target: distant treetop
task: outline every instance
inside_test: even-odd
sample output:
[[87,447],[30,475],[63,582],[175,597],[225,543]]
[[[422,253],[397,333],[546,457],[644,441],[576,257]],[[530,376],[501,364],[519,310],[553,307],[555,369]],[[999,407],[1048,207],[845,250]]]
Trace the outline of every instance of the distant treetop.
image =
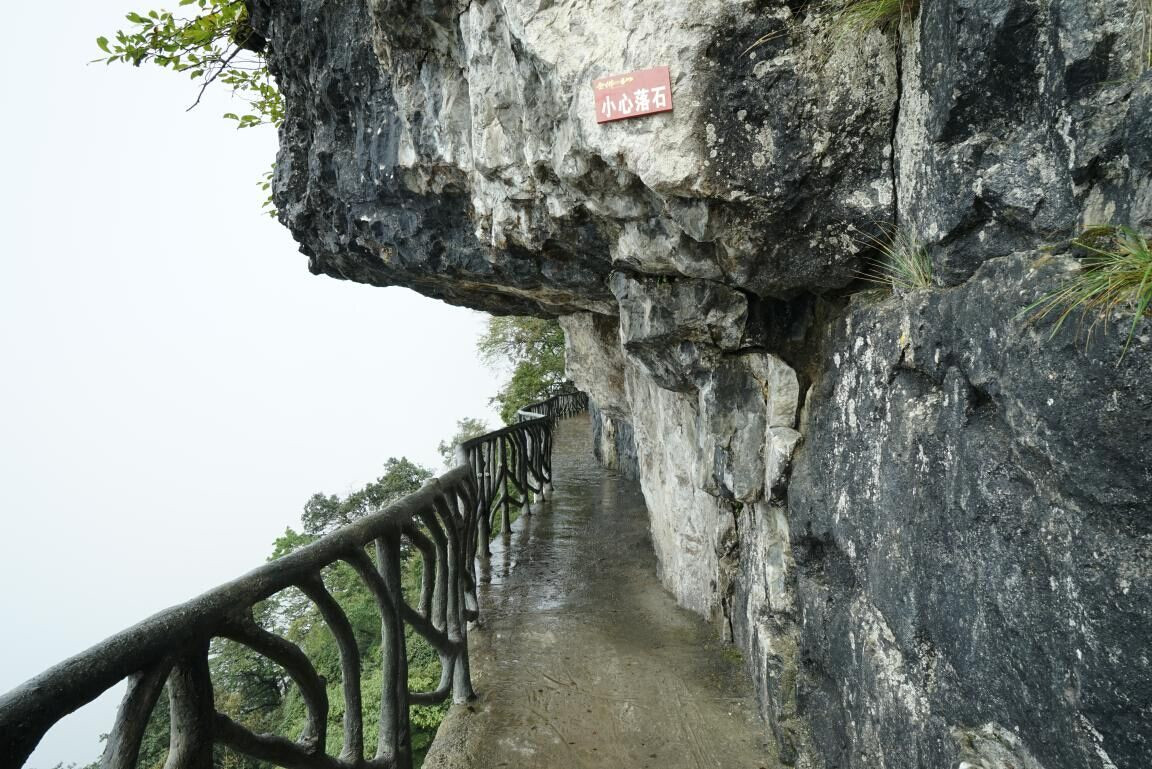
[[492,399],[506,424],[513,423],[518,410],[531,403],[543,400],[561,391],[565,383],[565,341],[563,331],[556,320],[514,316],[502,317],[490,317],[487,330],[477,343],[480,359],[492,368],[512,367],[511,378]]

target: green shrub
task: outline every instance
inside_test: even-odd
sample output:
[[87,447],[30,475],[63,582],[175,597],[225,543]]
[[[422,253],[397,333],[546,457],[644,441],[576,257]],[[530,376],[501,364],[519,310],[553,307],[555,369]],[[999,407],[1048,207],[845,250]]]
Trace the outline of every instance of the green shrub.
[[1078,311],[1083,319],[1090,319],[1088,334],[1101,322],[1106,323],[1117,314],[1130,311],[1134,314],[1120,359],[1126,354],[1141,318],[1152,313],[1152,254],[1147,237],[1129,227],[1102,226],[1088,229],[1072,244],[1080,257],[1081,269],[1057,290],[1047,294],[1024,310],[1033,321],[1041,321],[1055,314],[1056,320],[1049,338],[1055,335],[1069,316]]

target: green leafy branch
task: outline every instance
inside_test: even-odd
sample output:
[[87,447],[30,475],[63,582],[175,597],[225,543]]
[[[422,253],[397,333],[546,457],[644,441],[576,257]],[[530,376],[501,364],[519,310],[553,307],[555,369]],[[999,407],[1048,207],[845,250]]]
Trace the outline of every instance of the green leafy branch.
[[198,105],[207,87],[217,82],[231,87],[234,95],[248,103],[250,109],[243,114],[229,112],[224,117],[235,121],[239,129],[265,124],[280,125],[284,116],[283,99],[272,79],[263,56],[264,40],[251,28],[246,7],[240,0],[180,0],[179,6],[190,10],[192,15],[181,15],[165,10],[152,10],[142,13],[130,12],[126,16],[132,27],[116,32],[112,39],[102,36],[95,42],[105,55],[95,61],[127,63],[137,67],[146,63],[186,74],[201,85],[191,109]]
[[275,163],[271,168],[263,174],[263,179],[257,184],[266,195],[262,207],[267,215],[273,218],[277,218],[278,212],[274,204],[273,194],[271,190],[272,186],[275,169]]

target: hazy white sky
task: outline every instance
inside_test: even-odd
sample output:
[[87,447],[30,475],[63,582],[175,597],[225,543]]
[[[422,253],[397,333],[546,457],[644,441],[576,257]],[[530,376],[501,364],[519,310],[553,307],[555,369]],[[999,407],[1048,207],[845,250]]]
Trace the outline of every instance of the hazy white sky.
[[[219,116],[231,108],[222,93],[186,115],[194,85],[173,73],[86,63],[98,54],[93,39],[117,29],[125,11],[149,8],[116,0],[74,0],[51,7],[26,3],[5,7],[8,36],[0,51],[0,142],[5,154],[0,186],[0,627],[0,692],[166,605],[179,602],[263,562],[275,537],[298,520],[302,503],[315,491],[343,493],[375,477],[387,457],[403,455],[436,467],[435,447],[464,415],[496,419],[486,404],[497,378],[478,364],[473,347],[484,317],[397,289],[378,289],[312,276],[287,231],[260,212],[259,179],[274,157],[273,129],[235,130]],[[28,766],[46,769],[61,761],[89,762],[99,754],[97,735],[109,728],[116,698],[105,698],[67,720],[49,735]]]

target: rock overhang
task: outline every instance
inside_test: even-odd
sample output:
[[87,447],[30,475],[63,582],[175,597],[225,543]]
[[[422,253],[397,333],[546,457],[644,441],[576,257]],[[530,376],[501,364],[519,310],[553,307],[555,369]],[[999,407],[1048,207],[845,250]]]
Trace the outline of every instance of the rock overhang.
[[[758,295],[783,295],[842,286],[856,277],[858,245],[852,234],[893,216],[890,143],[895,95],[893,51],[880,40],[818,60],[795,55],[823,31],[817,22],[792,19],[796,45],[749,47],[764,27],[780,23],[782,8],[764,17],[749,2],[627,4],[596,13],[575,2],[423,3],[295,0],[253,4],[253,21],[268,40],[268,59],[285,96],[287,110],[274,184],[274,201],[315,272],[378,285],[403,285],[450,302],[492,311],[550,315],[615,311],[607,280],[612,271],[717,280]],[[600,125],[594,119],[590,82],[597,76],[663,63],[672,69],[674,112]],[[868,84],[845,75],[870,57],[877,77]]]

